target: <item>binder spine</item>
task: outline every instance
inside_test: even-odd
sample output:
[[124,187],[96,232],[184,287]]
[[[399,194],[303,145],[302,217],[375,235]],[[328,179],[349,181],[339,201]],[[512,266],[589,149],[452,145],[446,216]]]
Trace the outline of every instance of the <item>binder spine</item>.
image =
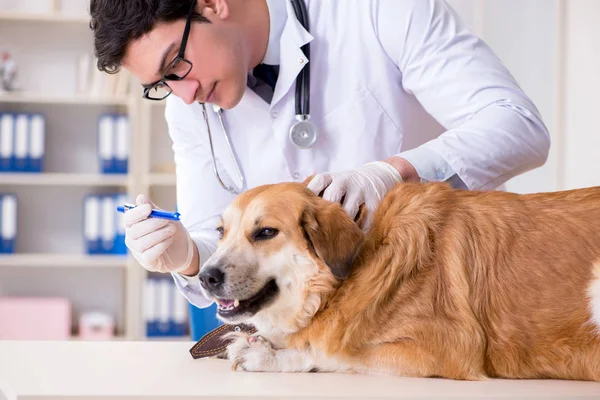
[[84,241],[86,248],[86,253],[92,255],[101,253],[100,236],[100,200],[98,196],[90,195],[84,199]]
[[0,113],[0,172],[11,172],[13,168],[14,140],[14,115],[10,113]]
[[[115,226],[116,232],[114,244],[114,253],[117,254],[123,255],[127,254],[127,248],[125,242],[124,213],[118,213],[113,210],[113,214],[115,219]],[[117,194],[114,196],[115,202],[115,206],[122,204],[127,203],[127,198],[125,194]]]
[[112,115],[103,115],[99,117],[98,128],[98,154],[101,174],[110,174],[114,173],[114,160],[113,156],[114,152],[114,142],[113,137],[114,127]]
[[188,302],[186,298],[180,293],[174,285],[174,283],[171,283],[173,287],[173,323],[172,332],[174,336],[184,336],[187,334],[188,318]]
[[114,216],[116,212],[116,205],[115,207],[113,196],[107,195],[101,196],[101,243],[103,254],[113,254],[116,234],[115,224],[115,220]]
[[144,315],[146,326],[146,337],[153,337],[158,335],[157,324],[156,310],[157,310],[157,279],[151,277],[147,277],[145,282],[144,289],[144,296],[145,300],[144,305]]
[[42,172],[45,153],[45,128],[46,122],[44,114],[36,113],[38,114],[32,114],[30,120],[30,141],[28,163],[29,161],[28,170],[29,172],[38,173]]
[[4,194],[0,195],[1,212],[0,215],[0,233],[1,237],[0,246],[0,253],[11,254],[15,252],[15,248],[17,229],[17,196],[11,193],[9,194]]
[[129,118],[125,115],[115,116],[115,124],[116,128],[115,131],[116,135],[115,140],[115,156],[114,160],[115,172],[126,174],[128,171],[129,147]]
[[28,168],[29,126],[29,114],[16,114],[15,123],[15,129],[14,164],[14,172],[26,172]]
[[171,330],[172,326],[171,321],[171,300],[172,286],[169,280],[163,278],[158,281],[158,295],[157,324],[157,334],[161,336],[171,336]]

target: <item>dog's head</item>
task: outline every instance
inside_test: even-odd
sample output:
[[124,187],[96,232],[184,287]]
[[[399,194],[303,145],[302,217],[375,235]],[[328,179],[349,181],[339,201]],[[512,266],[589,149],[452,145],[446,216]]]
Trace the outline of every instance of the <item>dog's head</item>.
[[282,329],[299,329],[318,311],[325,297],[333,293],[342,279],[347,277],[363,239],[363,233],[355,222],[349,218],[339,204],[326,201],[315,195],[299,182],[262,186],[248,191],[237,197],[224,212],[217,230],[221,238],[217,250],[201,267],[200,278],[203,290],[209,298],[215,298],[218,304],[218,317],[228,323],[251,322],[255,323],[259,320]]

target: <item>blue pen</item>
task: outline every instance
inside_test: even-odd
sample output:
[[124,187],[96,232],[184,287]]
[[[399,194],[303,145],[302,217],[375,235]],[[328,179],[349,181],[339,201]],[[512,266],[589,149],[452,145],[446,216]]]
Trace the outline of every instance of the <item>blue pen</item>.
[[[180,213],[176,212],[170,212],[162,210],[153,209],[148,217],[154,218],[158,218],[176,221],[180,221]],[[117,206],[117,211],[123,213],[126,211],[136,207],[137,205],[125,203],[127,204]]]

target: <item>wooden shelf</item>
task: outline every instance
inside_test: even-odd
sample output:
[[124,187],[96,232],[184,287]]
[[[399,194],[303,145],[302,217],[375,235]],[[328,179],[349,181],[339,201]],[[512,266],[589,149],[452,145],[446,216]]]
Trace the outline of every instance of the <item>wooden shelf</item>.
[[0,21],[31,22],[43,22],[66,23],[77,23],[86,26],[89,24],[90,18],[88,15],[72,15],[57,13],[38,13],[19,11],[0,11]]
[[152,173],[147,176],[147,184],[153,186],[176,186],[176,175],[173,173]]
[[43,186],[126,186],[128,177],[124,175],[83,174],[71,173],[0,173],[0,185],[20,185]]
[[101,267],[126,267],[127,263],[127,256],[119,255],[102,255],[94,256],[83,254],[56,254],[34,253],[32,254],[0,254],[0,267],[6,267],[10,266],[19,267],[74,267],[78,268]]
[[39,93],[21,92],[10,92],[6,93],[0,93],[0,103],[13,103],[22,104],[27,103],[34,104],[79,105],[102,105],[125,106],[129,106],[129,101],[127,97],[112,97],[102,96],[96,97],[88,95],[56,95]]

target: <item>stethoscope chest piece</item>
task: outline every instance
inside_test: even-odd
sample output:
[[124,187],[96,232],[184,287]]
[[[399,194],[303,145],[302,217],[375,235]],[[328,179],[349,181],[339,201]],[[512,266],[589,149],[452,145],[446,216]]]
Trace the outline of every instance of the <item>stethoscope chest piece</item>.
[[316,129],[312,123],[308,120],[307,116],[297,116],[298,121],[295,122],[290,129],[289,135],[290,139],[295,146],[302,149],[307,149],[312,147],[315,143],[317,138],[317,134]]

